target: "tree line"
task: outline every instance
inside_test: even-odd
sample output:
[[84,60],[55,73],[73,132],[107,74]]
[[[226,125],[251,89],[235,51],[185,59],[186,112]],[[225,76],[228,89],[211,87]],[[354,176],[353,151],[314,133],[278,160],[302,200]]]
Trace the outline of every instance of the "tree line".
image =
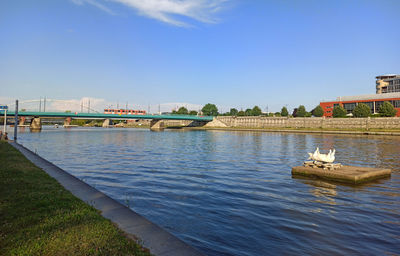
[[[209,103],[204,105],[200,113],[194,110],[189,111],[186,107],[180,107],[177,111],[173,109],[172,114],[195,115],[201,114],[207,116],[216,116],[220,115],[225,116],[261,116],[262,112],[261,108],[257,106],[240,111],[235,108],[231,108],[229,112],[223,113],[219,113],[216,105]],[[288,108],[283,106],[280,112],[271,113],[267,113],[267,116],[298,117],[321,117],[325,114],[323,108],[319,105],[317,106],[309,112],[306,109],[304,105],[301,105],[293,110],[292,114],[289,114]],[[393,105],[390,102],[386,101],[379,107],[379,114],[373,116],[391,117],[395,116],[397,112]],[[372,116],[371,110],[369,106],[363,103],[359,103],[352,112],[353,117],[367,117]],[[347,117],[347,111],[340,105],[334,107],[332,113],[335,118]]]

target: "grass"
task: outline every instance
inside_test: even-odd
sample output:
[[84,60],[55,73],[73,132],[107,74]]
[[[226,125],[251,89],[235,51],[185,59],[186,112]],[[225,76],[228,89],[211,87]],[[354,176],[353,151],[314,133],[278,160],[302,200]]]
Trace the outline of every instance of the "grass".
[[46,173],[34,165],[19,152],[6,142],[0,142],[0,255],[150,255],[149,251],[142,248],[133,240],[128,237],[110,221],[101,216],[97,210],[74,196]]

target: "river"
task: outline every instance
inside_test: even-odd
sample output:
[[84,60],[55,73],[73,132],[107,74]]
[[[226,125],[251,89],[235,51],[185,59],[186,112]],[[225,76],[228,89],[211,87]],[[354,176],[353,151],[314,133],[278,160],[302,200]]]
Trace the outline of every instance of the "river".
[[[19,142],[33,151],[147,218],[208,255],[391,255],[400,253],[400,137],[333,135],[220,131],[195,131],[167,130],[163,132],[152,132],[146,129],[56,128],[45,126],[41,133],[30,133],[28,129],[19,133]],[[390,178],[359,186],[349,186],[331,182],[292,178],[290,168],[301,164],[307,158],[306,153],[314,151],[317,146],[325,153],[331,148],[337,149],[336,158],[341,164],[390,168],[394,171]]]

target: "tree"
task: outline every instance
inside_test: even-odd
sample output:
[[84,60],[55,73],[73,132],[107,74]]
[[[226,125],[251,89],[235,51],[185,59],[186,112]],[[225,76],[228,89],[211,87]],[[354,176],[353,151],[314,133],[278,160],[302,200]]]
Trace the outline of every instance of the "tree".
[[188,108],[186,108],[182,106],[183,107],[180,107],[176,113],[176,114],[187,115],[189,113],[187,109]]
[[363,103],[360,103],[354,108],[353,112],[352,112],[354,117],[369,117],[371,114],[371,110],[369,106]]
[[262,112],[260,108],[258,106],[254,106],[252,110],[252,115],[255,116],[260,116]]
[[396,115],[397,112],[393,105],[388,101],[385,101],[380,107],[379,112],[381,115],[382,116],[388,117],[392,117]]
[[192,109],[189,113],[189,115],[196,115],[199,113],[197,111],[193,110]]
[[317,107],[316,106],[312,112],[312,114],[316,117],[322,117],[324,113],[323,109],[319,104]]
[[207,116],[217,116],[218,114],[218,109],[215,104],[211,104],[209,103],[205,105],[202,109],[203,114]]
[[339,105],[339,106],[334,107],[333,112],[333,117],[335,118],[339,118],[346,117],[347,112],[346,111],[343,107]]
[[253,110],[249,108],[245,110],[245,115],[248,116],[252,116],[253,115],[252,111]]
[[238,116],[245,116],[246,115],[244,111],[242,110],[238,112]]
[[295,118],[296,117],[305,117],[307,112],[304,106],[302,105],[301,104],[297,110]]
[[237,116],[238,114],[238,110],[235,108],[231,108],[229,114],[232,116]]
[[280,117],[281,116],[281,112],[275,112],[275,114],[273,114],[277,117]]
[[288,116],[288,111],[286,107],[282,107],[281,112],[281,116]]

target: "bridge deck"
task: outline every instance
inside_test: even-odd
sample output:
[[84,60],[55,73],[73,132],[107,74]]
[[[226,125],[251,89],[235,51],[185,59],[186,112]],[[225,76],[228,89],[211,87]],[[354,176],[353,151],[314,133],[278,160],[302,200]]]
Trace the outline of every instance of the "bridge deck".
[[[70,117],[76,119],[152,119],[175,120],[182,120],[205,121],[212,121],[213,117],[209,116],[204,116],[182,115],[124,115],[114,114],[92,113],[83,113],[73,112],[69,113],[63,112],[31,112],[25,111],[23,112],[18,112],[18,116],[33,116],[53,118],[65,118]],[[16,112],[12,111],[7,111],[7,116],[14,116]],[[0,110],[0,116],[4,116],[4,110]]]

